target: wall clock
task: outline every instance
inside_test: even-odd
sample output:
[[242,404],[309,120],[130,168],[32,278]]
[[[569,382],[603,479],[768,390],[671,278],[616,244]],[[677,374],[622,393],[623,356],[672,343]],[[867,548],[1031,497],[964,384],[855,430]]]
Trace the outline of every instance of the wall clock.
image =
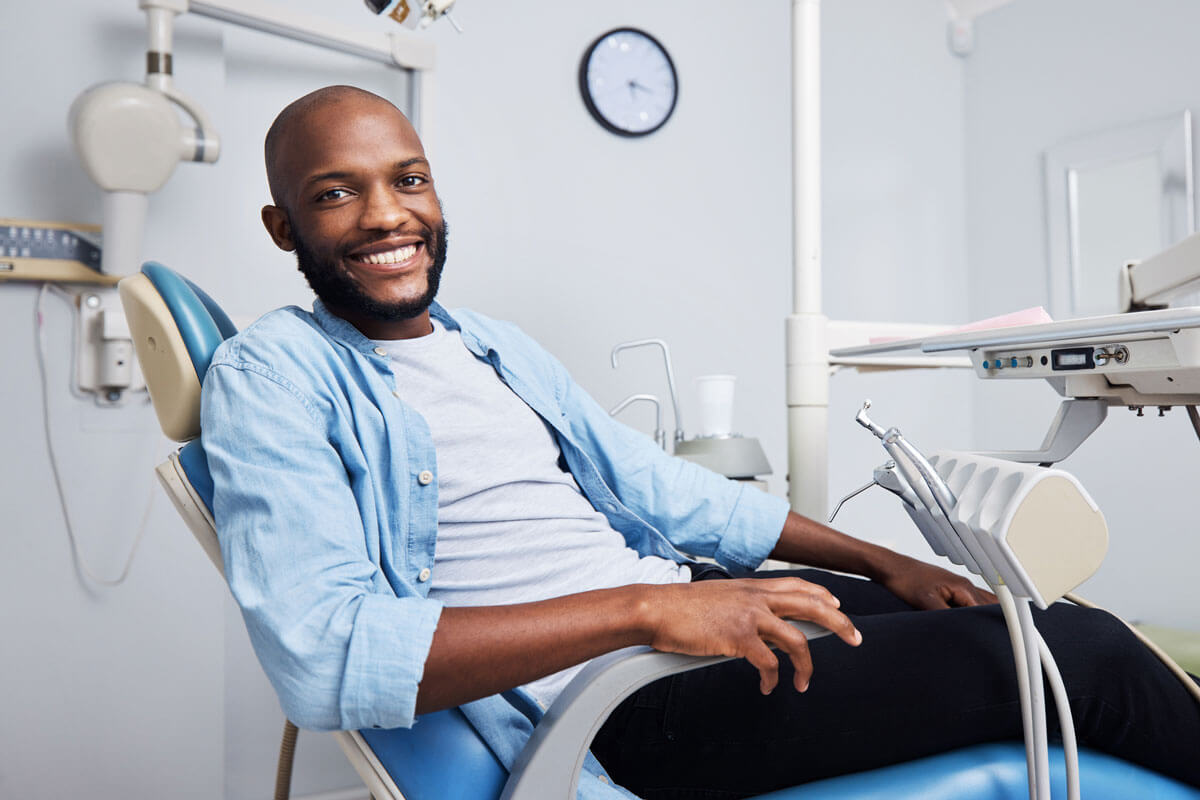
[[648,33],[634,28],[617,28],[598,37],[586,50],[579,67],[579,86],[586,107],[596,121],[610,132],[627,137],[645,136],[659,129],[673,114],[678,94],[678,80],[673,62],[663,45]]

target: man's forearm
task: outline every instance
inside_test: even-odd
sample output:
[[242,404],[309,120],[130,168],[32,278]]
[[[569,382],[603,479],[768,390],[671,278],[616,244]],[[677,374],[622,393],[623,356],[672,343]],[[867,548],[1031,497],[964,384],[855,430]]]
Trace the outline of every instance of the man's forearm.
[[778,683],[778,660],[769,647],[780,648],[794,664],[796,689],[806,688],[813,669],[804,635],[784,620],[810,621],[831,631],[853,646],[862,639],[829,590],[794,577],[774,580],[736,580],[654,585],[642,584],[585,592],[533,603],[504,606],[444,608],[425,665],[416,703],[417,714],[461,704],[512,688],[620,648],[644,643],[664,652],[745,657],[760,673],[760,689],[767,694]]
[[633,585],[611,589],[590,591],[538,602],[502,606],[443,608],[419,686],[416,709],[418,714],[453,706],[516,687],[619,648],[650,643],[653,632],[648,626],[648,599],[645,585]]
[[789,512],[782,533],[770,556],[775,559],[859,575],[878,580],[884,577],[904,557],[888,549],[856,539],[794,512]]

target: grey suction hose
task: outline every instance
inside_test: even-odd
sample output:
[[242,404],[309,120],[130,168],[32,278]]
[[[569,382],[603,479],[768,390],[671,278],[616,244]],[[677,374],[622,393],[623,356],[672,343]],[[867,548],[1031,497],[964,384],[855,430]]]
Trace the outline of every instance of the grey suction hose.
[[[979,574],[996,590],[1010,635],[1018,680],[1028,767],[1030,797],[1051,798],[1050,790],[1045,708],[1042,680],[1043,675],[1049,679],[1062,728],[1071,730],[1063,739],[1067,776],[1067,792],[1070,800],[1078,800],[1080,793],[1077,750],[1072,715],[1059,671],[1051,653],[1034,626],[1027,599],[1017,603],[984,553],[969,545],[971,537],[958,537],[977,563]],[[952,520],[952,511],[957,502],[953,492],[921,452],[894,427],[886,431],[865,416],[870,404],[868,399],[856,417],[856,421],[880,439],[914,492],[921,496],[923,487],[930,494],[941,512],[953,538],[959,534]],[[917,475],[911,475],[904,465],[905,460],[916,470]],[[995,583],[982,573],[984,568],[996,577]]]
[[[1034,626],[1027,601],[1017,602],[998,577],[993,586],[1000,599],[1012,643],[1018,679],[1030,772],[1030,797],[1047,798],[1051,796],[1044,692],[1042,682],[1043,676],[1049,678],[1062,729],[1072,731],[1064,740],[1068,795],[1071,800],[1077,800],[1080,796],[1077,753],[1072,716],[1061,677],[1052,655]],[[893,428],[886,432],[883,442],[890,453],[895,453],[892,446],[909,459],[925,483],[950,527],[954,528],[951,513],[956,503],[953,493],[922,453]],[[968,545],[972,538],[959,536],[980,567],[986,566],[994,576],[997,570],[986,560],[986,554]]]
[[292,772],[298,729],[296,725],[289,720],[285,720],[280,749],[274,796],[274,800],[288,800],[290,793]]

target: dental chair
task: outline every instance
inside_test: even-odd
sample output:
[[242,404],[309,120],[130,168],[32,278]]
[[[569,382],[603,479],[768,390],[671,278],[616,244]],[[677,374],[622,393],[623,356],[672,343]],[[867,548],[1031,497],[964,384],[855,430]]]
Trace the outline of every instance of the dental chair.
[[[521,709],[541,720],[510,775],[457,708],[425,714],[413,729],[342,731],[333,733],[375,800],[536,800],[574,798],[582,761],[592,737],[619,702],[638,687],[656,679],[723,660],[659,653],[646,648],[628,648],[597,659],[578,675],[544,716],[537,708]],[[120,295],[160,425],[167,437],[185,444],[155,470],[172,501],[215,566],[225,573],[212,515],[213,483],[199,437],[201,384],[217,345],[237,331],[227,316],[200,288],[160,264],[148,262],[139,273],[125,278],[119,284]],[[1028,796],[1025,750],[1020,742],[976,746],[862,773],[838,777],[760,796],[757,800],[864,800],[871,798],[921,798],[925,800],[1017,800]],[[1200,791],[1104,754],[1080,750],[1083,796],[1091,800],[1125,800],[1132,797],[1166,800],[1200,800]],[[1053,753],[1055,798],[1065,797],[1062,752]],[[805,630],[811,637],[828,633],[812,626]]]

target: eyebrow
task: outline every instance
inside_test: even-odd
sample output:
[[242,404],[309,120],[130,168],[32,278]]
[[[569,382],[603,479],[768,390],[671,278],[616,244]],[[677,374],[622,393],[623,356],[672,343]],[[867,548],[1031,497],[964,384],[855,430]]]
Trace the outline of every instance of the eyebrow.
[[[309,186],[315,183],[327,180],[343,180],[353,176],[352,172],[334,170],[332,171],[321,173],[311,176],[305,180],[304,186]],[[414,157],[394,163],[392,170],[402,170],[418,164],[429,166],[426,158],[422,157]]]

